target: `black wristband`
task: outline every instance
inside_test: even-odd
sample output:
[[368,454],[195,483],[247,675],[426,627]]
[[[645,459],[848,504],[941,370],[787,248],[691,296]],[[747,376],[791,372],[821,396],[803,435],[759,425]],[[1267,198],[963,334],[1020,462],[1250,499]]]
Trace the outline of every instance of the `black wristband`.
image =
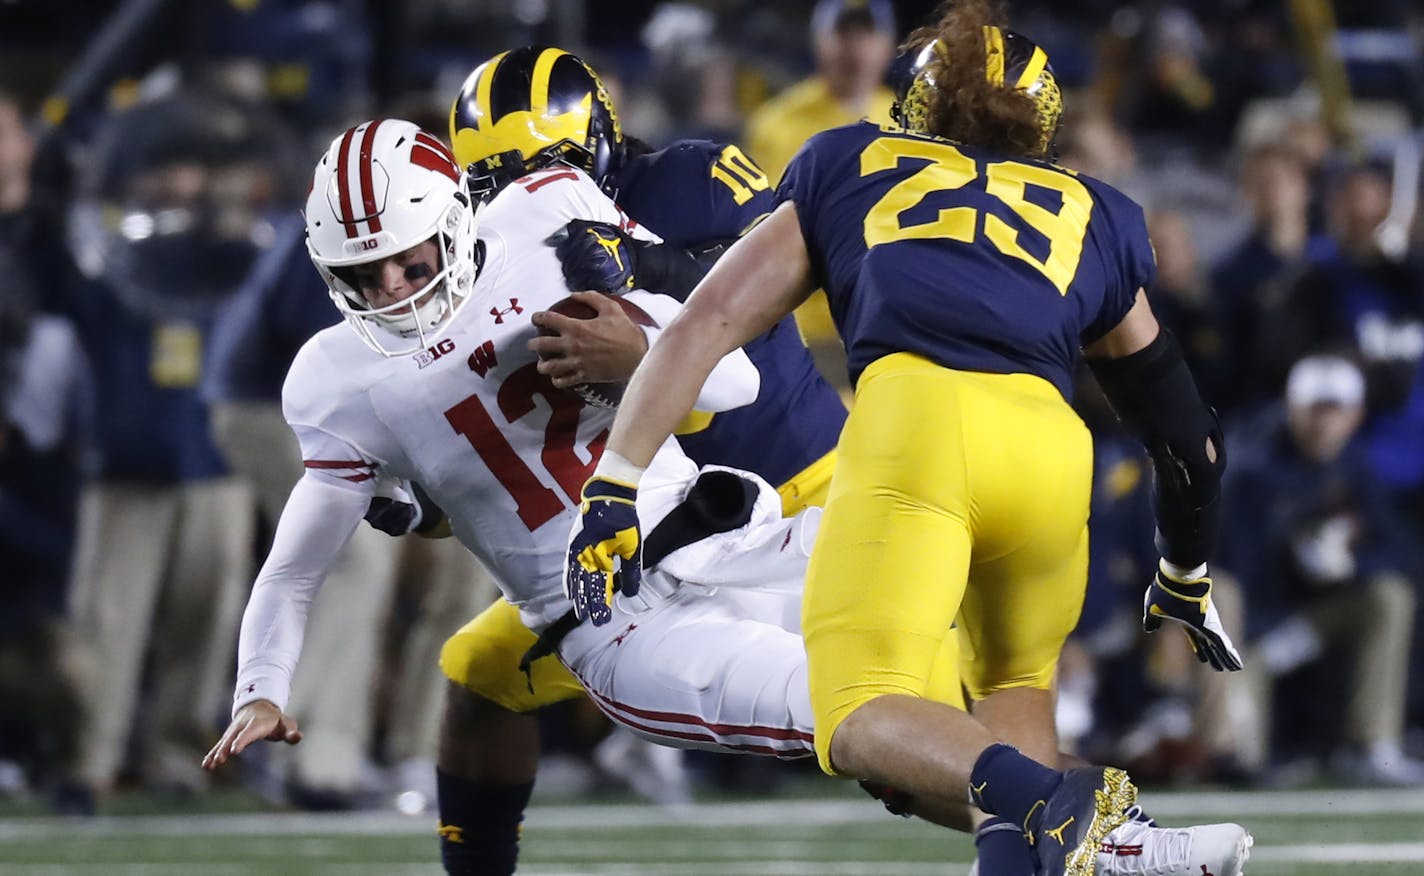
[[708,270],[691,254],[668,244],[657,244],[628,238],[629,245],[637,249],[635,286],[648,291],[667,295],[684,302]]

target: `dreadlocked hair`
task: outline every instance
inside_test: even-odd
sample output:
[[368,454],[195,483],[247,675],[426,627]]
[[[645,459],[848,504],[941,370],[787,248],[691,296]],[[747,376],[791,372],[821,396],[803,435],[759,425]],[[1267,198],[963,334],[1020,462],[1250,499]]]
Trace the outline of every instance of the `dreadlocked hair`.
[[928,110],[928,131],[937,136],[1015,156],[1045,158],[1046,151],[1034,99],[1020,91],[993,84],[986,76],[986,25],[996,25],[1007,30],[1002,9],[992,0],[951,0],[941,5],[938,21],[914,30],[900,50],[915,54],[936,39],[940,47],[928,70],[936,85]]

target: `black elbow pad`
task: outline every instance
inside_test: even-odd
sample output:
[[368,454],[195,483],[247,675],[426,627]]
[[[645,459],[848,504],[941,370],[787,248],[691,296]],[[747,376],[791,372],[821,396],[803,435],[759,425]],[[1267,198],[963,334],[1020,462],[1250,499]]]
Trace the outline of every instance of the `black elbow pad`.
[[1118,359],[1088,360],[1091,368],[1121,421],[1143,442],[1153,461],[1155,480],[1154,501],[1161,550],[1167,561],[1190,569],[1207,561],[1213,548],[1218,515],[1220,483],[1226,462],[1225,448],[1216,414],[1204,403],[1174,337],[1164,328],[1153,342],[1140,351]]

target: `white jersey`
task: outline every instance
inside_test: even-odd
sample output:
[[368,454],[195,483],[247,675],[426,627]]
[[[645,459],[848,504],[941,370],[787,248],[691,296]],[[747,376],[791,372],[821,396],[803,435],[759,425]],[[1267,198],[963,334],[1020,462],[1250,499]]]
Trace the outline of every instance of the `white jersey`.
[[[575,217],[619,224],[643,239],[657,239],[631,223],[584,172],[558,166],[511,183],[483,212],[479,233],[486,255],[471,297],[454,315],[449,329],[427,350],[392,359],[371,351],[345,324],[322,330],[301,349],[289,372],[283,394],[284,413],[301,444],[306,474],[289,504],[243,621],[237,704],[263,697],[283,706],[310,595],[289,596],[292,588],[316,589],[326,571],[299,554],[310,547],[320,559],[345,542],[368,501],[385,481],[417,480],[449,516],[455,535],[492,571],[507,599],[520,607],[525,624],[538,631],[569,608],[563,593],[563,562],[583,483],[593,472],[614,419],[614,410],[587,406],[576,394],[556,388],[536,370],[537,357],[526,347],[537,332],[529,317],[568,295],[558,257],[546,240]],[[701,410],[722,410],[754,401],[759,383],[754,367],[739,350],[719,364],[697,405]],[[670,440],[650,465],[649,480],[686,480],[695,469]],[[681,307],[675,299],[638,290],[627,295],[664,326]],[[298,496],[318,496],[326,512],[309,512],[310,523],[290,522]]]

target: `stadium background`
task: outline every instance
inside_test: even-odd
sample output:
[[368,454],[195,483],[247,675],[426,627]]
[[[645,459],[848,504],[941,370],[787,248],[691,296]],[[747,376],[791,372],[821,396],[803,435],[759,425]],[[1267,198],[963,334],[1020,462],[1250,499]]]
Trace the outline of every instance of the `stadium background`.
[[[163,0],[69,3],[0,1],[0,379],[0,873],[432,872],[435,863],[428,768],[439,691],[433,649],[490,591],[455,550],[367,533],[313,615],[329,619],[307,642],[306,741],[296,751],[255,751],[210,780],[195,764],[226,718],[237,618],[292,470],[274,399],[286,362],[310,329],[337,321],[302,253],[295,212],[311,164],[336,131],[374,114],[410,117],[444,137],[447,105],[470,68],[503,48],[543,41],[578,51],[610,82],[625,130],[656,145],[684,136],[734,140],[777,175],[776,139],[798,123],[774,95],[810,76],[875,100],[877,42],[897,41],[932,11],[931,2],[829,3],[814,27],[812,2],[750,3]],[[1116,184],[1146,206],[1161,269],[1152,297],[1229,429],[1232,469],[1222,543],[1223,612],[1236,627],[1249,669],[1233,679],[1205,676],[1177,641],[1135,633],[1152,544],[1144,461],[1086,384],[1078,401],[1098,440],[1092,580],[1083,622],[1062,666],[1060,726],[1084,755],[1125,764],[1160,792],[1153,810],[1164,821],[1240,819],[1258,833],[1257,873],[1424,872],[1424,653],[1418,623],[1424,496],[1424,280],[1417,206],[1424,97],[1424,14],[1411,1],[1173,2],[1008,2],[1012,24],[1046,46],[1068,95],[1061,162]],[[612,739],[598,718],[575,706],[546,717],[548,751],[525,841],[527,873],[957,873],[973,852],[967,841],[890,818],[840,784],[762,760],[662,757]],[[811,319],[807,338],[834,378],[836,348]],[[805,115],[860,114],[823,100]]]

